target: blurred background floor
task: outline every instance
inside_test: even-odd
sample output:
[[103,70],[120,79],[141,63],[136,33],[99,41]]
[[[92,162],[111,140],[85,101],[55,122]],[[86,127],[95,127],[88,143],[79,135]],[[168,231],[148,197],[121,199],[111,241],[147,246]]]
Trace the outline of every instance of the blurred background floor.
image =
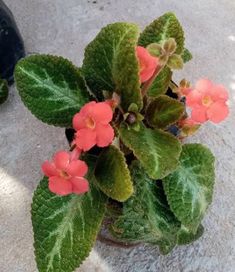
[[[187,77],[193,84],[198,78],[207,77],[216,82],[224,84],[230,91],[230,101],[231,113],[229,119],[217,126],[207,123],[191,141],[204,143],[210,147],[216,156],[217,178],[213,203],[208,212],[204,221],[205,233],[200,240],[189,246],[175,248],[168,256],[161,256],[157,248],[149,246],[140,246],[134,249],[117,249],[97,243],[91,255],[78,271],[94,272],[92,271],[142,272],[235,272],[235,112],[235,0],[188,0],[182,1],[170,0],[166,1],[154,0],[98,0],[94,1],[80,0],[4,0],[13,12],[25,42],[27,53],[46,53],[60,55],[68,58],[78,65],[82,63],[84,48],[95,36],[103,25],[116,21],[129,21],[137,23],[142,27],[166,11],[171,11],[175,12],[185,29],[186,45],[193,54],[194,58],[190,63],[186,65],[184,71],[177,72],[175,80]],[[66,142],[63,129],[45,125],[32,116],[28,110],[24,107],[14,87],[11,87],[9,100],[0,107],[0,272],[32,272],[37,271],[34,260],[30,210],[32,193],[41,177],[40,166],[42,162],[50,157],[57,149],[66,148]]]

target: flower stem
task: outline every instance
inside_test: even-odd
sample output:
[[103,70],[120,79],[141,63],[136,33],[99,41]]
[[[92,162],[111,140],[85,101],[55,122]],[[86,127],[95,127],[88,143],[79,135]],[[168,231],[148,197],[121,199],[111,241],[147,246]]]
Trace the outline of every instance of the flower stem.
[[170,81],[169,86],[174,93],[178,94],[178,86],[172,81]]

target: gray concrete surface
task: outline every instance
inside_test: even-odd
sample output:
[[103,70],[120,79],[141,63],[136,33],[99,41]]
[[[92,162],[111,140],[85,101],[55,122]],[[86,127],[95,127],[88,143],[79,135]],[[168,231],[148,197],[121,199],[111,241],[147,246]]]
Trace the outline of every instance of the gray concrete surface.
[[[187,0],[183,1],[175,0],[162,1],[158,0],[147,0],[143,1],[135,0],[99,0],[95,1],[75,0],[5,0],[13,11],[25,41],[27,52],[47,53],[65,56],[77,64],[81,64],[85,45],[94,37],[102,26],[114,21],[133,21],[143,26],[161,14],[170,10],[175,12],[184,26],[185,30],[187,47],[193,52],[194,58],[192,62],[186,65],[185,70],[177,73],[176,78],[186,77],[193,82],[200,77],[207,77],[217,82],[223,83],[230,91],[230,101],[231,113],[229,118],[217,127],[209,123],[201,129],[197,136],[193,137],[190,141],[201,142],[208,145],[217,157],[217,180],[215,188],[214,201],[204,221],[205,231],[203,238],[189,246],[177,248],[167,256],[161,256],[156,248],[148,246],[141,246],[131,250],[117,249],[97,243],[91,255],[78,271],[156,272],[231,272],[235,271],[235,133],[235,0]],[[57,150],[66,146],[63,129],[45,125],[32,116],[22,103],[14,87],[12,86],[9,99],[4,105],[0,106],[0,272],[37,272],[34,260],[32,233],[30,217],[30,206],[32,193],[41,177],[40,164]]]

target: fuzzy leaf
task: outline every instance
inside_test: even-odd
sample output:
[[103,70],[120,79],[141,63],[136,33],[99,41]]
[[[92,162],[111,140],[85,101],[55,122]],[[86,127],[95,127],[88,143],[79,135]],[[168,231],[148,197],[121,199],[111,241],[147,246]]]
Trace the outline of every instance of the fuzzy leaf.
[[127,23],[115,23],[109,25],[102,29],[95,39],[88,45],[85,52],[85,56],[82,69],[87,83],[92,92],[100,99],[102,98],[102,91],[105,90],[111,92],[115,92],[121,95],[121,100],[122,106],[126,111],[131,103],[137,104],[139,109],[142,108],[142,101],[139,77],[139,66],[136,54],[136,47],[139,34],[138,25]]
[[96,165],[95,174],[96,180],[99,187],[105,194],[114,199],[121,202],[125,201],[132,195],[133,191],[133,186],[130,175],[128,167],[126,163],[124,155],[119,149],[114,146],[110,146],[104,150],[99,157]]
[[184,62],[185,63],[191,60],[193,57],[189,50],[186,48],[185,47],[181,55],[181,56]]
[[84,80],[82,78],[78,69],[69,61],[61,57],[46,55],[32,55],[22,60],[17,64],[15,72],[15,77],[17,88],[23,102],[35,116],[43,122],[57,126],[66,127],[70,127],[72,122],[72,118],[80,109],[83,105],[89,101],[89,96],[85,86]]
[[56,271],[65,272],[72,272],[78,267],[89,254],[95,242],[105,211],[106,197],[91,184],[91,191],[81,196],[77,195],[59,196],[52,193],[48,190],[48,182],[46,177],[40,183],[34,194],[32,206],[32,219],[34,234],[34,243],[36,259],[39,272],[52,272]]
[[127,242],[143,242],[155,244],[158,244],[162,253],[166,254],[176,245],[177,231],[179,230],[180,224],[173,214],[170,210],[168,205],[162,188],[158,185],[156,181],[150,179],[147,175],[142,167],[141,167],[139,162],[135,161],[131,167],[132,178],[135,186],[135,191],[132,197],[123,203],[122,215],[118,217],[118,218],[111,227],[111,232],[114,236]]
[[162,43],[170,38],[174,38],[177,44],[177,48],[175,52],[176,54],[180,54],[183,50],[184,46],[184,33],[182,28],[178,20],[174,14],[175,13],[168,12],[163,15],[154,21],[148,26],[145,29],[141,34],[138,42],[140,46],[144,46],[145,47],[150,44],[153,43]]
[[174,123],[179,120],[182,116],[184,112],[185,109],[184,104],[178,101],[177,100],[165,95],[161,95],[150,103],[147,109],[146,113],[146,117],[149,124],[153,127],[160,128],[164,128]]
[[122,124],[119,130],[120,135],[121,139],[126,146],[131,150],[138,159],[142,165],[149,176],[154,179],[160,179],[166,176],[175,170],[178,165],[178,159],[180,155],[181,149],[181,145],[178,139],[168,133],[164,132],[160,130],[154,130],[147,128],[142,124],[140,124],[139,132],[129,128],[124,124]]
[[165,94],[168,88],[169,84],[171,80],[172,74],[171,70],[167,67],[165,67],[159,74],[154,81],[148,90],[148,96],[152,97],[156,97],[160,95]]
[[8,89],[7,81],[0,78],[0,104],[4,103],[7,99],[9,90]]
[[183,149],[180,158],[180,165],[174,172],[165,178],[163,183],[165,192],[171,209],[184,226],[192,233],[196,233],[198,227],[205,214],[208,207],[212,200],[213,188],[214,180],[215,176],[214,171],[214,158],[209,149],[199,144],[188,144],[183,146]]
[[202,236],[204,231],[204,227],[201,225],[199,225],[198,230],[197,228],[196,234],[191,233],[187,228],[182,225],[181,228],[178,233],[177,238],[177,244],[180,245],[184,245],[189,244],[195,241],[201,237]]

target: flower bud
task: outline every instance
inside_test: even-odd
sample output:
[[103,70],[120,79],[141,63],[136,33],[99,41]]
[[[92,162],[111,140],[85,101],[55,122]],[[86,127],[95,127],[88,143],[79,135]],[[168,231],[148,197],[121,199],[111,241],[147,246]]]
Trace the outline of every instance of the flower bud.
[[167,64],[167,66],[171,69],[182,69],[183,67],[183,61],[180,55],[174,54],[173,55],[169,57]]
[[164,42],[163,47],[163,48],[168,55],[172,55],[175,51],[177,46],[176,42],[174,38],[172,38],[168,39],[168,40]]
[[151,55],[157,57],[161,56],[163,54],[163,50],[160,44],[154,43],[152,43],[148,45],[146,49],[147,49],[150,54]]
[[126,119],[126,122],[131,125],[135,123],[137,121],[137,117],[135,113],[131,112],[132,113],[129,113]]

